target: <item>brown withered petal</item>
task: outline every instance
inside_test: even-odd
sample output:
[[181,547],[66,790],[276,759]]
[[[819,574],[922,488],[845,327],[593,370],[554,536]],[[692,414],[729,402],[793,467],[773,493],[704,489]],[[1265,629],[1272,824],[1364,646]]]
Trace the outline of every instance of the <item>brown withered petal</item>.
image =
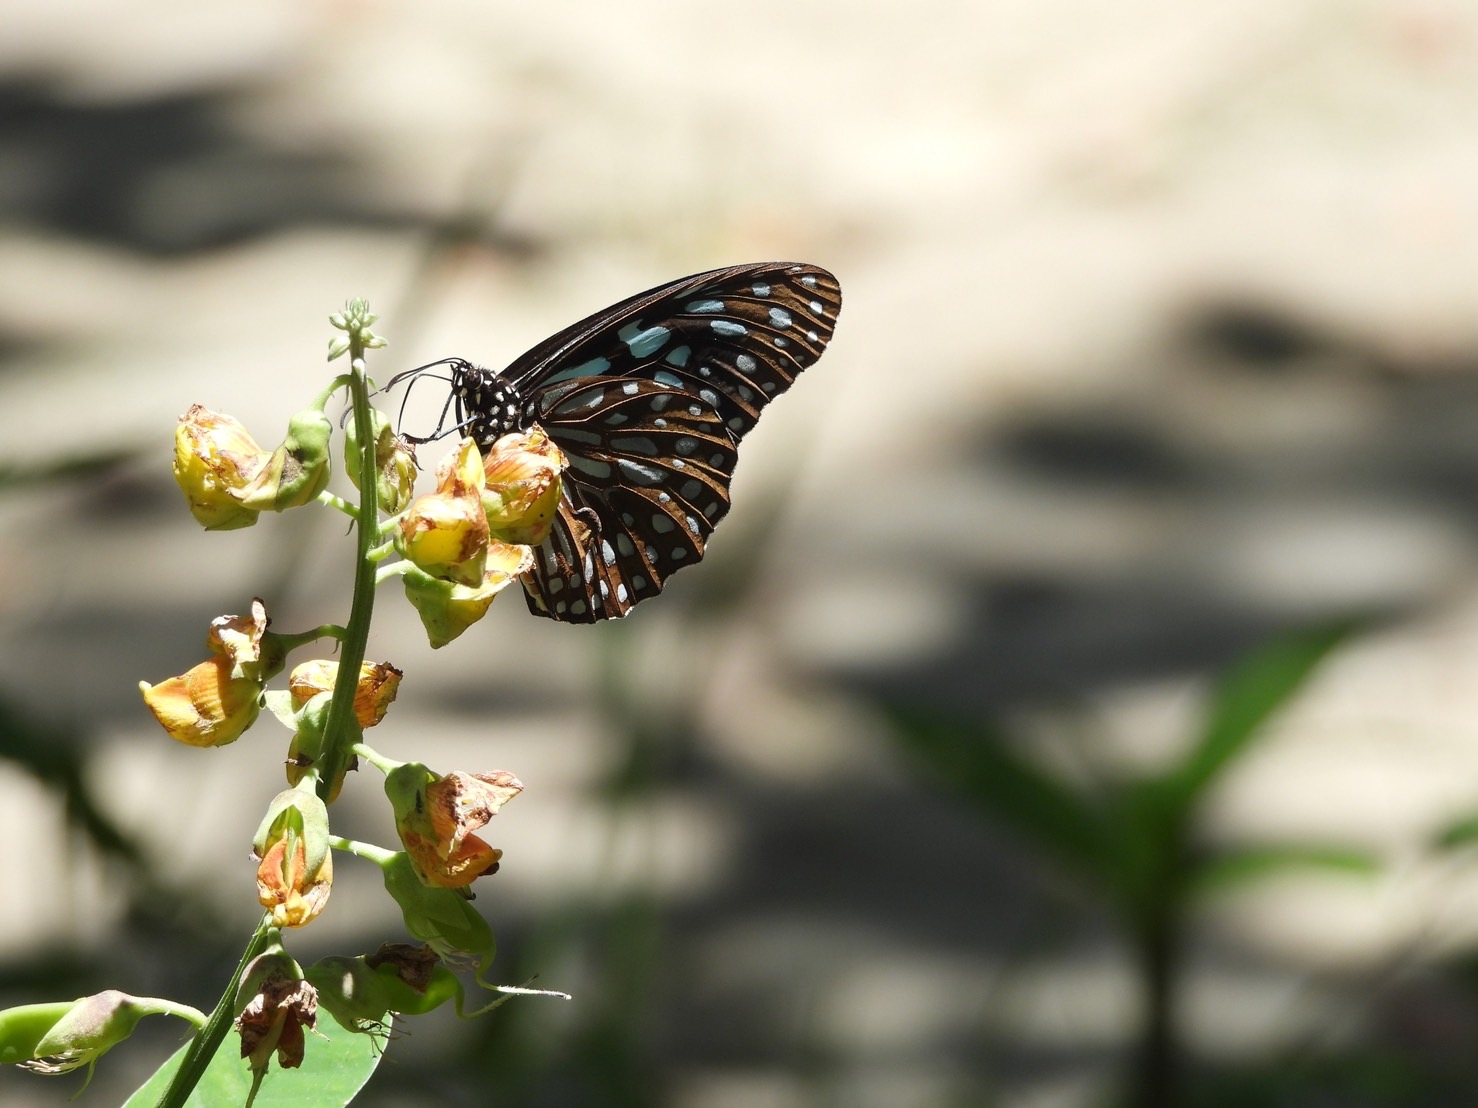
[[435,969],[441,960],[430,946],[425,944],[385,943],[373,954],[365,957],[365,964],[373,970],[384,964],[392,966],[400,980],[417,992],[424,994],[430,983]]
[[251,1059],[253,1069],[265,1069],[272,1052],[276,1051],[278,1063],[282,1068],[298,1068],[304,1058],[304,1028],[312,1029],[316,1026],[317,992],[308,981],[275,974],[265,981],[243,1010],[236,1023],[241,1039],[241,1057]]
[[227,657],[236,665],[251,664],[260,660],[262,638],[270,624],[263,601],[258,598],[254,598],[248,615],[222,615],[213,620],[207,635],[207,646],[215,654]]
[[426,786],[426,806],[433,831],[445,844],[444,851],[448,856],[457,853],[468,836],[488,823],[504,804],[522,792],[523,785],[512,772],[472,773],[454,771]]

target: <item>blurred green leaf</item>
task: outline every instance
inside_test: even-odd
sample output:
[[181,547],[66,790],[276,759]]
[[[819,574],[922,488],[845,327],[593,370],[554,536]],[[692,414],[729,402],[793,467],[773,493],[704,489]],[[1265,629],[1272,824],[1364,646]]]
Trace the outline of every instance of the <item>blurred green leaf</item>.
[[132,460],[143,452],[133,447],[112,447],[36,463],[0,462],[0,492],[27,488],[80,477],[91,478]]
[[1454,849],[1464,847],[1478,840],[1478,813],[1463,818],[1446,827],[1436,837],[1434,844],[1438,849]]
[[[316,1033],[307,1034],[304,1061],[299,1069],[283,1070],[274,1063],[263,1080],[253,1108],[339,1108],[350,1103],[372,1075],[384,1054],[384,1044],[373,1036],[348,1032],[330,1018],[321,1018]],[[251,1072],[239,1053],[239,1040],[230,1035],[218,1050],[186,1103],[187,1108],[220,1108],[245,1104],[251,1085]],[[189,1049],[186,1043],[158,1071],[125,1102],[124,1108],[153,1108]],[[387,1012],[383,1019],[388,1028],[392,1016]]]
[[965,795],[982,812],[1005,823],[1095,881],[1104,875],[1105,853],[1111,848],[1110,829],[1095,809],[1044,772],[1013,753],[1000,733],[987,725],[951,719],[897,704],[883,705],[894,736],[908,757],[933,777]]
[[1245,751],[1264,723],[1298,691],[1323,659],[1352,632],[1354,626],[1347,621],[1283,637],[1253,654],[1227,673],[1217,685],[1203,735],[1183,765],[1166,777],[1177,807],[1188,808],[1228,765]]
[[1380,873],[1380,862],[1369,852],[1348,848],[1309,844],[1290,844],[1246,848],[1217,856],[1201,862],[1191,875],[1196,891],[1203,893],[1225,889],[1292,870],[1321,870],[1353,876],[1368,877]]

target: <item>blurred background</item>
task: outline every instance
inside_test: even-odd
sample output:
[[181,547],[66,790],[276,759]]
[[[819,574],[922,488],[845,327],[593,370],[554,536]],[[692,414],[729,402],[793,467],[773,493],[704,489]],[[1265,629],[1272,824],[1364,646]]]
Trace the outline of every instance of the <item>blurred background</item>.
[[[559,5],[259,0],[251,5],[10,1],[0,46],[0,648],[0,1004],[123,988],[211,1007],[257,917],[249,839],[280,780],[285,734],[269,719],[222,751],[179,748],[156,729],[135,691],[199,661],[208,620],[263,596],[284,631],[345,618],[351,541],[332,512],[294,512],[227,535],[195,527],[169,474],[174,421],[194,401],[237,416],[267,445],[326,382],[327,313],[362,295],[382,314],[376,377],[451,354],[497,366],[584,314],[666,279],[740,261],[802,259],[834,270],[846,297],[835,343],[746,440],[730,514],[703,561],[618,625],[573,628],[531,618],[513,593],[458,642],[433,653],[396,587],[382,590],[369,652],[407,673],[376,747],[441,769],[514,770],[527,786],[488,835],[506,857],[477,900],[500,936],[499,978],[573,991],[575,1003],[521,1001],[472,1024],[439,1015],[406,1025],[363,1104],[754,1107],[1478,1104],[1478,860],[1467,849],[1478,786],[1478,11],[1459,0],[1055,0]],[[327,913],[290,946],[304,960],[404,938],[375,873],[344,859]],[[83,1103],[117,1103],[176,1046],[178,1027],[161,1027],[108,1055]],[[334,814],[342,834],[394,842],[378,782],[353,778]],[[0,1103],[57,1104],[81,1082],[0,1072]]]

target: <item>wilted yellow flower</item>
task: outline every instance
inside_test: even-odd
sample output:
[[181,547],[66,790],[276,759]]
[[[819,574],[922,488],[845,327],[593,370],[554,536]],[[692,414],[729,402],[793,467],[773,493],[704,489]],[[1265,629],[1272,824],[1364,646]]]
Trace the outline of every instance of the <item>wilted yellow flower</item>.
[[400,554],[430,575],[475,588],[482,586],[489,535],[488,524],[480,499],[484,479],[482,460],[474,440],[467,438],[437,466],[437,492],[417,498],[402,518],[395,538]]
[[183,674],[153,685],[142,681],[139,687],[148,708],[173,739],[194,746],[223,746],[236,740],[257,719],[264,682],[281,667],[281,655],[274,638],[267,633],[268,621],[263,603],[254,598],[250,615],[221,616],[212,622],[206,643],[214,656]]
[[232,677],[232,664],[229,658],[218,656],[196,666],[186,673],[151,686],[146,682],[139,683],[142,695],[151,712],[172,738],[192,746],[223,746],[235,741],[256,720],[263,685],[258,680]]
[[497,594],[534,565],[530,548],[490,540],[487,552],[485,573],[481,585],[475,588],[443,580],[412,568],[402,575],[406,596],[418,612],[432,647],[438,648],[453,640],[483,617]]
[[[361,728],[367,728],[381,722],[397,694],[402,672],[388,663],[362,663],[354,698],[354,713]],[[294,704],[300,708],[316,695],[333,691],[340,666],[335,662],[319,659],[306,662],[294,668],[289,679],[289,688]]]
[[234,494],[245,488],[270,457],[237,420],[195,404],[181,417],[176,432],[173,472],[176,481],[186,496],[192,514],[206,529],[225,530],[250,526],[256,522],[258,512],[242,505]]
[[492,537],[511,543],[536,546],[547,538],[556,517],[562,489],[561,473],[568,465],[563,454],[541,428],[534,427],[529,433],[516,432],[505,435],[495,441],[484,459],[485,478],[482,499]]

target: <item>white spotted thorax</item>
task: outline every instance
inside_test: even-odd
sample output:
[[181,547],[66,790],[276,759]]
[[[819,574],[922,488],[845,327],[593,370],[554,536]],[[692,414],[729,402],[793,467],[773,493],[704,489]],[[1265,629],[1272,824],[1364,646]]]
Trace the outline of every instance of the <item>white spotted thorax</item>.
[[549,338],[498,374],[461,359],[449,359],[457,426],[485,448],[506,433],[541,427],[568,458],[558,516],[549,538],[535,551],[534,568],[523,579],[531,611],[563,622],[587,622],[623,616],[639,602],[659,593],[674,570],[702,559],[708,538],[729,507],[729,489],[740,441],[755,424],[763,408],[821,355],[832,336],[841,304],[839,284],[827,270],[796,263],[758,263],[700,273],[633,296]]

